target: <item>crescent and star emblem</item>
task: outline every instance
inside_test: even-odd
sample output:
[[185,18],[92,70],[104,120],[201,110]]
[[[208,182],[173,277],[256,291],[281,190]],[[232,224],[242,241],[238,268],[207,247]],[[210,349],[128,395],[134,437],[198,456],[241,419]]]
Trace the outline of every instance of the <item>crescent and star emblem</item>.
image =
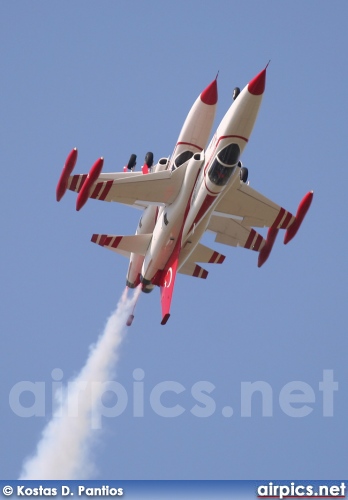
[[[170,267],[167,272],[166,277],[164,284],[164,285],[168,289],[171,284],[172,280],[172,268]],[[169,278],[169,282],[167,282],[168,280]]]

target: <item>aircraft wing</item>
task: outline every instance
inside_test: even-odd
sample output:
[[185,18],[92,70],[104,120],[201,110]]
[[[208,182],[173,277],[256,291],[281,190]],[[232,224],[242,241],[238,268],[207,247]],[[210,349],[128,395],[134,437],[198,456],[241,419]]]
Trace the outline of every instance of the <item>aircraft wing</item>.
[[237,189],[231,188],[216,206],[214,215],[223,214],[237,218],[243,226],[252,227],[271,227],[280,229],[286,229],[294,222],[295,218],[292,214],[246,184],[241,182]]
[[[232,246],[239,246],[259,252],[258,267],[262,266],[268,258],[280,229],[286,229],[284,240],[285,245],[295,236],[312,202],[313,196],[313,191],[308,192],[300,202],[295,216],[247,185],[241,182],[237,189],[231,188],[217,205],[216,210],[211,217],[207,229],[216,233],[215,241]],[[269,227],[266,240],[250,226]]]
[[191,254],[188,260],[194,262],[206,263],[219,264],[223,263],[225,259],[225,256],[206,246],[200,243],[199,243]]
[[[168,170],[146,174],[132,172],[106,173],[100,174],[89,190],[89,197],[95,199],[111,202],[117,202],[129,205],[147,206],[149,204],[170,204],[175,200],[180,190],[184,177],[186,169],[181,167],[173,171]],[[68,177],[68,189],[79,193],[87,178],[87,174],[79,174]]]

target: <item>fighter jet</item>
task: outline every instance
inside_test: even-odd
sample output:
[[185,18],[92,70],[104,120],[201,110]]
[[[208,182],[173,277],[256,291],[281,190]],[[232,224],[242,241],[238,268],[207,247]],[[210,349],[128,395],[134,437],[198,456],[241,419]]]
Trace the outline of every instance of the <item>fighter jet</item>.
[[[313,191],[308,192],[301,201],[295,215],[258,192],[248,184],[248,169],[241,163],[241,156],[249,140],[259,111],[265,88],[267,66],[240,91],[238,87],[234,89],[232,103],[208,144],[215,116],[218,97],[217,86],[217,77],[203,90],[194,103],[184,122],[172,155],[161,159],[153,166],[153,153],[147,153],[141,171],[134,171],[137,156],[133,153],[123,172],[111,173],[101,173],[104,159],[99,157],[88,174],[71,175],[77,160],[77,148],[71,151],[66,161],[56,189],[57,202],[61,199],[67,189],[77,192],[76,210],[80,210],[89,198],[110,202],[117,202],[143,209],[135,235],[92,234],[91,242],[130,258],[125,284],[132,289],[140,285],[144,293],[150,293],[156,286],[160,287],[162,314],[161,325],[166,324],[170,315],[170,309],[177,272],[205,280],[209,272],[199,264],[222,264],[226,256],[199,242],[206,230],[216,233],[215,241],[230,246],[241,247],[258,252],[258,267],[262,266],[269,256],[280,228],[285,230],[284,243],[288,243],[296,234],[312,202]],[[254,228],[268,227],[267,237],[261,236]],[[131,314],[127,324],[131,324],[135,314]]]

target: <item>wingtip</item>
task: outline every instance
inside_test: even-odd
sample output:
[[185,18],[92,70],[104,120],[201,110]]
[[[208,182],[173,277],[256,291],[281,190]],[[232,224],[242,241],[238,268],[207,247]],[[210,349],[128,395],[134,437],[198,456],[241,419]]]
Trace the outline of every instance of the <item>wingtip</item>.
[[59,202],[62,198],[67,190],[68,184],[68,179],[72,172],[76,164],[78,153],[76,146],[70,152],[65,162],[60,178],[56,187],[56,200]]
[[314,190],[307,192],[301,201],[298,208],[295,219],[291,226],[287,230],[284,236],[284,245],[288,244],[296,235],[310,207],[314,196]]
[[279,229],[277,228],[270,227],[268,230],[267,236],[265,244],[261,250],[260,250],[258,258],[258,268],[262,267],[263,265],[267,260],[268,259],[273,247],[279,231]]

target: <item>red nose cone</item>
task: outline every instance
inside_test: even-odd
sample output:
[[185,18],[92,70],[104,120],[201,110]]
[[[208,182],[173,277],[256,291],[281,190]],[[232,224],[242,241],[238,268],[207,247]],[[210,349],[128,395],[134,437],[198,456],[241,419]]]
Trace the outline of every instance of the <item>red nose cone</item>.
[[217,80],[215,79],[211,84],[207,86],[205,90],[204,89],[200,96],[202,102],[208,105],[214,105],[217,103],[218,97],[217,84]]
[[266,75],[266,68],[260,72],[254,79],[249,82],[248,87],[249,92],[254,95],[262,95],[264,91],[265,87]]

